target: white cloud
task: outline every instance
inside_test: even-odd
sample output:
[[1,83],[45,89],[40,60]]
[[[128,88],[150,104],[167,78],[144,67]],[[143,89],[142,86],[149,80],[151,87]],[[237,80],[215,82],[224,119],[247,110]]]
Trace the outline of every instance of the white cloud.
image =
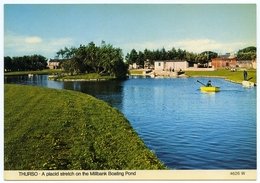
[[13,57],[14,56],[19,56],[35,54],[40,54],[47,58],[53,58],[58,50],[65,47],[65,46],[69,47],[74,45],[74,40],[70,38],[48,38],[48,39],[36,36],[31,37],[25,36],[16,35],[12,33],[6,33],[4,37],[4,55]]
[[215,40],[207,39],[198,39],[196,40],[183,40],[176,42],[175,42],[178,47],[182,49],[184,49],[190,52],[199,53],[205,51],[213,51],[219,53],[237,52],[240,49],[242,49],[249,46],[252,46],[252,43],[248,42],[224,42],[219,42]]
[[[176,49],[181,49],[185,50],[189,52],[198,53],[205,51],[211,51],[223,54],[229,52],[236,52],[239,50],[249,46],[256,46],[256,42],[252,41],[244,42],[221,42],[216,40],[208,39],[193,39],[177,40],[168,40],[164,40],[144,42],[140,43],[136,42],[130,43],[125,41],[125,42],[118,41],[112,45],[118,47],[122,49],[125,55],[133,49],[135,49],[138,51],[144,51],[144,49],[155,50],[165,48],[166,50],[170,50],[174,47]],[[14,56],[19,56],[35,54],[40,54],[48,58],[54,58],[58,50],[65,47],[65,46],[69,47],[74,46],[79,46],[75,40],[71,38],[45,38],[37,36],[20,36],[9,32],[5,32],[4,41],[4,55],[13,57]]]
[[230,52],[236,52],[239,50],[249,46],[255,46],[256,43],[252,41],[253,42],[247,41],[249,42],[220,42],[216,40],[208,39],[196,39],[192,40],[190,39],[187,39],[183,40],[176,41],[172,40],[164,40],[151,42],[137,43],[121,44],[117,44],[123,49],[124,53],[129,53],[132,49],[136,49],[138,51],[144,51],[144,49],[154,50],[161,49],[164,47],[166,51],[170,50],[174,47],[176,49],[180,49],[195,53],[200,53],[204,51],[212,51],[218,53],[222,53],[222,54]]
[[39,37],[26,37],[25,40],[26,43],[41,43],[42,41],[43,40]]

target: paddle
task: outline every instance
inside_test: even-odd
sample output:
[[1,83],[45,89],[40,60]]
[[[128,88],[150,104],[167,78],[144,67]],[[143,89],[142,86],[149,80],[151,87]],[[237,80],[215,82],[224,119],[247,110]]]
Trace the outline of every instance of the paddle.
[[198,80],[196,81],[205,86],[207,85],[205,85]]
[[254,77],[252,77],[248,79],[246,80],[248,81],[250,80]]

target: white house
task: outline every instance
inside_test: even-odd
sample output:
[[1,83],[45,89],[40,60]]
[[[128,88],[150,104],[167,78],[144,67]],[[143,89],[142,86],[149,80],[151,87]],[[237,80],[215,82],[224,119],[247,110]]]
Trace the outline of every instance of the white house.
[[177,60],[158,60],[154,61],[154,70],[161,71],[169,71],[171,70],[172,72],[174,68],[174,71],[179,71],[180,69],[183,70],[187,69],[189,66],[188,62],[187,61]]

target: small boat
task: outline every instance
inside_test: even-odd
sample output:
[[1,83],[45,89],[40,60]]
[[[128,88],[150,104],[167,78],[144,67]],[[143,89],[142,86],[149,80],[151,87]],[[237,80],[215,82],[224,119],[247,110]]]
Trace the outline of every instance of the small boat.
[[198,80],[196,81],[203,85],[203,86],[200,87],[200,90],[204,92],[216,92],[220,91],[220,87],[212,86],[211,87],[211,83],[210,79],[209,82],[210,86],[208,86],[204,84]]
[[155,74],[151,74],[150,77],[153,78],[155,77]]
[[216,92],[220,91],[220,87],[213,86],[209,87],[205,86],[202,86],[200,87],[201,91],[206,92]]
[[177,74],[180,75],[186,73],[183,71],[178,71]]
[[252,82],[248,81],[242,81],[242,85],[246,87],[254,87],[256,85]]
[[30,74],[27,75],[30,77],[32,77],[34,75],[30,73]]

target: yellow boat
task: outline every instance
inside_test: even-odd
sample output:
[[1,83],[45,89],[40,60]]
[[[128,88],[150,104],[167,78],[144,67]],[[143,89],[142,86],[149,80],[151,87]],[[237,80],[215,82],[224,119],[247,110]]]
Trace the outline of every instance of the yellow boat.
[[210,86],[212,87],[202,86],[200,87],[201,91],[206,92],[216,92],[220,91],[220,87]]

